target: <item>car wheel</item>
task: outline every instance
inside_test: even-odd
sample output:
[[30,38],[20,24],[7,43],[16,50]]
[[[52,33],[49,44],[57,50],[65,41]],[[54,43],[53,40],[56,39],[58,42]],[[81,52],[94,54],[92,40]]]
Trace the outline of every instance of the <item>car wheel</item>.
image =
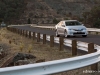
[[87,35],[82,35],[82,37],[87,37]]
[[59,37],[58,31],[56,29],[56,37]]
[[64,37],[68,37],[67,32],[66,30],[64,33]]

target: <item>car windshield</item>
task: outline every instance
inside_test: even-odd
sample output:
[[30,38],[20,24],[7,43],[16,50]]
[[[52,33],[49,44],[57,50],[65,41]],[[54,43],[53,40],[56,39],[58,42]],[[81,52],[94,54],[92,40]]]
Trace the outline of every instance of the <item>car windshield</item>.
[[77,21],[71,21],[69,22],[65,22],[66,26],[73,26],[80,25],[82,24]]

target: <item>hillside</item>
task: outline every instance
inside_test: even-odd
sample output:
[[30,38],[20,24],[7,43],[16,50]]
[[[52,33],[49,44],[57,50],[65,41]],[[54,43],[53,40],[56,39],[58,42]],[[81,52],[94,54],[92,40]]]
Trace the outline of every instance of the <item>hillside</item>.
[[60,20],[61,20],[68,17],[73,16],[75,16],[82,17],[82,13],[88,11],[90,11],[93,6],[98,5],[100,1],[98,0],[30,0],[28,1],[27,2],[27,6],[26,6],[27,8],[24,12],[24,13],[21,17],[24,22],[25,23],[26,23],[28,18],[32,19],[31,20],[31,23],[53,23],[53,19],[56,18]]
[[[30,19],[31,23],[53,23],[53,21],[56,17],[57,20],[61,20],[67,18],[73,17],[77,17],[77,15],[80,19],[82,17],[82,13],[85,12],[90,11],[93,6],[99,5],[100,1],[98,0],[23,0],[25,1],[21,4],[25,3],[24,6],[23,6],[19,8],[24,8],[23,12],[21,9],[19,12],[21,11],[24,13],[20,13],[19,18],[15,19],[12,19],[16,21],[10,21],[10,23],[14,24],[27,23],[27,20]],[[17,10],[16,14],[18,12]]]

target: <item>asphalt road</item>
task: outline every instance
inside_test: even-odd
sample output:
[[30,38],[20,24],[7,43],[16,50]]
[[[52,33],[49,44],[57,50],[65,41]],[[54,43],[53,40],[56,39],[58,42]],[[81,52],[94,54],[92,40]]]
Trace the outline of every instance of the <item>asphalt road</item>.
[[[100,45],[100,35],[90,35],[90,34],[86,37],[77,36],[75,37],[68,37],[68,39],[74,40],[72,39],[76,40],[89,43],[94,43],[98,45]],[[41,32],[39,33],[50,35],[54,35],[55,37],[55,31],[54,30],[50,30],[44,29],[34,28],[30,26],[14,26],[14,28],[24,29],[25,30],[29,30],[33,32]]]

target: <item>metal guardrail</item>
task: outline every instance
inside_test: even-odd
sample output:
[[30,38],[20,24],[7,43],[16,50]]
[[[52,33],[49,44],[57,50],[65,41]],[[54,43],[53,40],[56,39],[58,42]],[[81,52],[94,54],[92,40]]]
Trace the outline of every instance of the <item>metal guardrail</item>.
[[[96,63],[100,61],[100,46],[99,46],[95,44],[95,49],[97,49],[97,52],[92,53],[90,54],[79,56],[74,57],[65,59],[51,61],[39,63],[33,64],[24,65],[20,66],[8,67],[4,68],[0,68],[0,75],[44,75],[56,73],[60,72],[67,71],[79,68],[90,65]],[[88,43],[84,42],[82,42],[78,41],[77,44],[77,48],[83,50],[87,51],[87,47]],[[64,39],[64,45],[72,47],[71,46],[71,40],[67,39]],[[59,39],[56,37],[55,36],[54,41],[57,43],[59,43]],[[46,40],[47,39],[49,42],[50,40],[50,36],[47,36]],[[41,37],[42,38],[43,38],[42,34]]]
[[[55,26],[42,26],[30,25],[31,27],[42,28],[53,30],[55,30]],[[96,28],[87,28],[88,31],[93,32],[100,32],[100,29]]]

